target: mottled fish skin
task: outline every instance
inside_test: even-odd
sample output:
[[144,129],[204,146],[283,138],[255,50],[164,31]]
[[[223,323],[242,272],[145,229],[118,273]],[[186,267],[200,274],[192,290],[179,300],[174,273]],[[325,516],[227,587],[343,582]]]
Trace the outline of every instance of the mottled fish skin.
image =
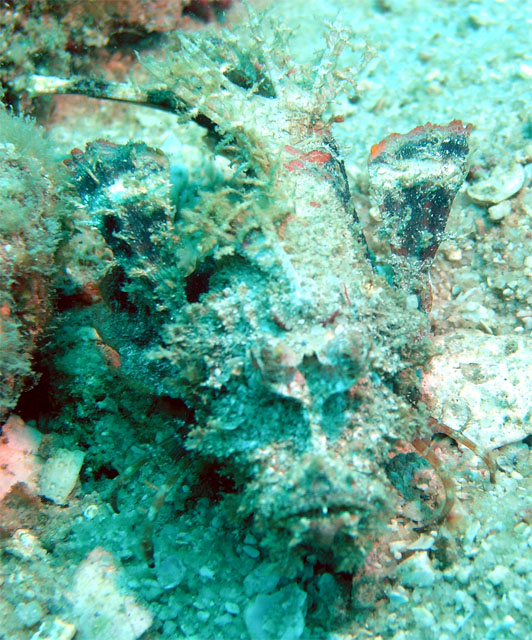
[[[407,303],[418,282],[409,288],[376,272],[354,208],[342,158],[329,126],[322,121],[326,104],[307,83],[270,59],[268,69],[271,91],[252,90],[226,71],[219,36],[206,35],[182,39],[167,74],[157,66],[157,78],[194,119],[216,124],[216,132],[224,131],[225,151],[237,149],[234,173],[218,187],[202,193],[199,203],[176,213],[164,193],[163,172],[155,171],[156,198],[137,181],[116,175],[108,185],[93,185],[92,196],[83,195],[87,167],[106,161],[110,173],[119,157],[136,159],[122,168],[159,166],[153,151],[129,144],[116,150],[90,148],[75,162],[80,193],[115,256],[97,322],[99,332],[119,352],[123,370],[149,393],[181,398],[194,410],[195,420],[183,442],[191,455],[217,459],[238,482],[238,513],[251,519],[265,549],[272,557],[284,557],[289,547],[297,555],[315,555],[336,570],[356,572],[395,508],[397,497],[386,475],[386,463],[398,440],[409,440],[428,425],[424,409],[416,406],[421,371],[430,358],[427,315]],[[399,196],[427,213],[428,245],[408,220],[389,235],[393,251],[426,264],[442,234],[444,205],[429,199],[445,187],[442,168],[432,172],[423,202],[395,176],[394,191],[382,186],[383,198],[394,217],[402,206]],[[449,146],[448,168],[455,166],[459,143],[466,144],[468,129],[453,123],[446,126],[427,125],[401,142],[388,140],[372,155],[371,170],[393,172],[400,148],[411,148],[411,160],[435,168]],[[456,191],[462,170],[458,167],[449,176]],[[101,203],[114,199],[114,212],[102,212]],[[120,198],[111,184],[129,185]],[[445,206],[453,199],[446,191]]]

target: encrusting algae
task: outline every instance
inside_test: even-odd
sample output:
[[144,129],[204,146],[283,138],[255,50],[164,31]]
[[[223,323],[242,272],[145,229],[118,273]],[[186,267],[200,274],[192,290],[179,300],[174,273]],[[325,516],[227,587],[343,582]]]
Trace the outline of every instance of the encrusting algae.
[[32,358],[53,312],[53,281],[60,271],[58,254],[68,235],[67,174],[64,168],[55,162],[42,134],[33,123],[12,115],[0,106],[0,365],[0,420],[6,418],[15,406],[22,390],[35,382],[36,375],[32,368]]

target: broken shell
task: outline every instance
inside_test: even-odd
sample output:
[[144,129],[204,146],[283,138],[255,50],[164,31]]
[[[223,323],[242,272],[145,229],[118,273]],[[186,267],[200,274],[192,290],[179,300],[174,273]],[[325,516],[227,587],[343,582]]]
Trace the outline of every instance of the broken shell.
[[497,222],[501,220],[511,213],[511,203],[507,200],[500,203],[489,207],[488,212],[489,217],[492,221]]
[[499,166],[495,167],[491,173],[468,187],[467,194],[475,203],[483,205],[490,205],[497,204],[513,196],[523,187],[525,179],[525,173],[522,165],[517,163],[509,167],[505,167]]

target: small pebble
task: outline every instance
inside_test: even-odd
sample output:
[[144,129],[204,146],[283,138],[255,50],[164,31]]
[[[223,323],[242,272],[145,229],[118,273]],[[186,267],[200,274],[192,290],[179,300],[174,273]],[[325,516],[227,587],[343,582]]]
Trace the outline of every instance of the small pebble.
[[525,575],[532,572],[532,558],[525,557],[521,557],[516,563],[514,567],[515,572],[520,575]]
[[500,203],[516,194],[523,187],[525,179],[525,173],[522,165],[516,163],[509,167],[501,166],[495,167],[488,175],[470,185],[467,189],[467,194],[474,202],[484,205],[491,205]]
[[528,80],[532,79],[532,66],[524,63],[519,64],[519,72],[518,72],[520,77],[526,80]]
[[244,580],[244,588],[246,596],[250,597],[259,593],[267,594],[271,592],[277,587],[280,577],[273,564],[266,562],[262,562],[249,573]]
[[410,310],[417,310],[419,307],[419,300],[417,295],[413,294],[410,295],[406,297],[406,308]]
[[199,573],[200,577],[206,579],[213,579],[215,575],[214,571],[205,566],[204,566],[200,568]]
[[38,623],[43,618],[44,614],[42,607],[37,601],[31,601],[27,603],[21,603],[16,606],[15,613],[25,627],[31,627]]
[[460,590],[456,590],[454,594],[454,602],[459,605],[462,609],[467,611],[469,610],[473,610],[475,606],[475,602],[471,596],[464,591]]
[[410,587],[427,587],[432,585],[435,580],[435,573],[430,560],[426,551],[420,551],[415,553],[399,564],[397,568],[401,583],[405,586]]
[[226,611],[232,615],[236,615],[240,613],[240,608],[237,603],[229,602],[225,602],[224,606]]
[[249,545],[244,545],[243,548],[243,552],[245,553],[252,558],[258,558],[260,554],[260,553],[256,548]]
[[510,590],[508,593],[508,599],[514,608],[520,611],[524,608],[523,595],[520,591],[516,590]]
[[399,605],[403,605],[407,604],[409,600],[408,593],[404,588],[398,587],[398,588],[390,591],[388,595],[389,600],[391,604]]
[[527,524],[525,522],[521,521],[515,525],[513,529],[515,533],[519,535],[523,533],[527,528]]
[[224,626],[232,622],[233,619],[232,616],[227,613],[224,614],[214,619],[214,623],[219,626]]
[[156,573],[158,584],[166,590],[172,589],[179,585],[185,576],[186,572],[186,569],[184,565],[178,557],[174,555],[170,555],[165,557],[162,561],[158,562],[156,566]]
[[459,583],[463,585],[467,584],[469,582],[473,569],[471,565],[467,565],[459,568],[456,574],[456,578]]
[[492,12],[480,9],[474,6],[468,17],[471,24],[476,28],[493,26],[495,23],[495,18]]
[[433,627],[435,623],[434,615],[425,607],[421,606],[417,606],[412,609],[413,616],[418,626],[422,628],[426,628]]
[[499,586],[503,582],[510,572],[508,568],[501,565],[497,565],[492,571],[487,574],[487,579],[495,586]]
[[462,260],[463,254],[461,249],[456,247],[454,248],[450,248],[445,251],[444,252],[446,259],[451,262],[458,262]]
[[40,627],[38,631],[32,635],[31,640],[72,640],[77,631],[76,627],[73,624],[66,622],[59,618],[46,618]]
[[164,622],[163,629],[163,634],[167,637],[178,637],[178,628],[175,622],[171,620],[167,620]]
[[511,213],[511,206],[510,201],[506,200],[488,208],[488,214],[490,219],[495,222],[499,221]]

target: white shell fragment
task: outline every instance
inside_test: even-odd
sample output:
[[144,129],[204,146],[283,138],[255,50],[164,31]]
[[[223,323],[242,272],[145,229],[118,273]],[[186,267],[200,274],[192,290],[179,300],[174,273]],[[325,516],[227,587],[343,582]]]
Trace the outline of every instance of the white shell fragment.
[[418,587],[429,587],[433,585],[436,578],[436,574],[426,551],[417,551],[398,565],[397,570],[400,583],[405,586],[413,588]]
[[488,209],[488,213],[489,217],[492,221],[497,222],[501,220],[507,216],[511,213],[511,203],[507,200],[499,203],[491,206]]
[[39,540],[29,529],[17,529],[6,546],[7,551],[14,556],[23,560],[30,560],[45,559],[47,556],[47,552],[42,546]]
[[68,497],[75,485],[84,459],[84,453],[80,451],[72,451],[60,448],[45,463],[41,471],[39,482],[39,493],[50,500],[59,505],[66,505],[68,501]]
[[424,376],[423,390],[434,403],[430,411],[436,419],[461,432],[483,448],[494,449],[523,439],[532,433],[532,398],[529,393],[532,386],[532,364],[530,357],[532,338],[524,335],[492,336],[472,330],[436,340],[442,347],[444,353],[432,359],[430,371]]
[[469,197],[475,202],[482,205],[490,205],[497,204],[513,196],[523,187],[525,180],[525,172],[521,164],[515,163],[510,166],[497,166],[486,176],[468,186],[466,191]]

